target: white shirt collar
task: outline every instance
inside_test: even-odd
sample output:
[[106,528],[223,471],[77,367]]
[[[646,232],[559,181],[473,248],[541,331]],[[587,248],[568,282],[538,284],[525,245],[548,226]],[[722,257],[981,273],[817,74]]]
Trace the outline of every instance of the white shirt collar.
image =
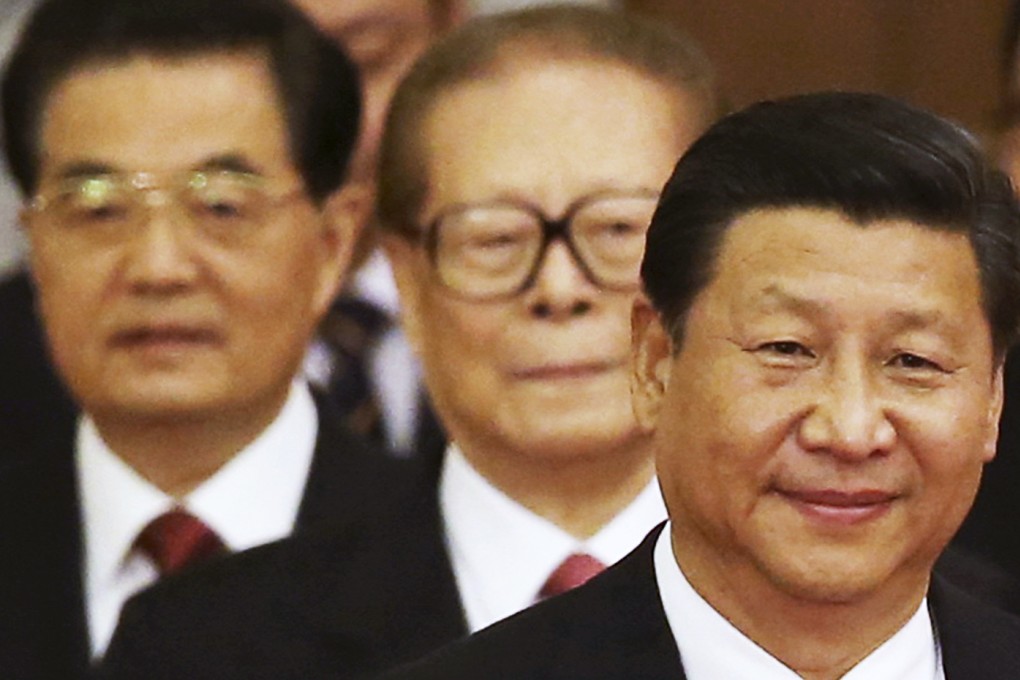
[[667,514],[655,479],[630,504],[588,541],[578,540],[548,520],[527,509],[492,485],[471,466],[456,445],[451,444],[445,456],[439,490],[440,504],[448,547],[469,628],[476,631],[531,605],[548,577],[563,560],[574,552],[588,553],[608,565],[618,561],[635,547],[651,529],[663,520]]
[[[799,680],[798,675],[738,630],[693,589],[675,561],[670,538],[670,527],[668,523],[657,539],[654,554],[655,575],[667,620],[679,650],[686,676],[691,680],[713,680],[719,678],[738,680]],[[910,620],[894,635],[843,676],[841,680],[945,680],[927,604],[926,598]]]
[[351,286],[351,290],[355,296],[370,302],[393,318],[399,314],[399,297],[391,266],[382,248],[376,248],[354,274]]
[[[255,440],[183,500],[182,505],[212,528],[232,551],[239,551],[287,536],[292,532],[311,464],[318,428],[317,412],[306,383],[295,382],[279,415]],[[76,461],[81,497],[84,544],[84,569],[86,596],[94,653],[101,653],[112,633],[121,605],[131,594],[155,580],[157,574],[147,558],[131,550],[137,535],[150,521],[175,505],[176,501],[143,478],[106,446],[91,419],[85,416],[78,426]]]

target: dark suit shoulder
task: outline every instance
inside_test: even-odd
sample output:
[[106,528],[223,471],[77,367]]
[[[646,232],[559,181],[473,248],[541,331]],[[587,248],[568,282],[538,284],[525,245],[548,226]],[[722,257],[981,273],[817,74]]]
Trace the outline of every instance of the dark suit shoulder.
[[962,546],[950,545],[940,557],[935,566],[935,572],[957,587],[981,601],[1016,615],[1020,615],[1020,582],[1015,575],[985,557]]
[[535,606],[494,625],[423,660],[385,676],[386,680],[422,680],[476,677],[537,680],[570,679],[629,680],[637,678],[644,680],[684,678],[678,652],[659,599],[652,558],[653,546],[660,529],[655,529],[635,551],[584,586]]
[[1013,680],[1020,677],[1020,618],[983,602],[936,574],[933,578],[929,597],[940,643],[947,680],[968,680],[975,677],[984,680]]

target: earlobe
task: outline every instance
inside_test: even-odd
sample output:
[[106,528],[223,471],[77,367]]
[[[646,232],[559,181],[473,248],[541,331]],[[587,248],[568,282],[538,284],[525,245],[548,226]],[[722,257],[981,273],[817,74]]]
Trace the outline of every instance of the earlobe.
[[669,336],[662,324],[658,313],[643,296],[638,297],[632,311],[632,361],[631,388],[632,404],[636,420],[641,428],[647,432],[652,431],[656,425],[664,396],[669,382],[672,366],[672,344]]
[[995,372],[992,385],[993,393],[988,412],[988,436],[985,444],[984,463],[990,462],[996,455],[1000,421],[1004,398],[1004,365],[1000,362]]

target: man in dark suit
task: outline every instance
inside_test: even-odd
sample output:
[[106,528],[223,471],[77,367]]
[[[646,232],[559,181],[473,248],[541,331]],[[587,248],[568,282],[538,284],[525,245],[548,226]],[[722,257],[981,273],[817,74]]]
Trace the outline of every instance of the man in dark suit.
[[641,275],[648,298],[635,302],[633,393],[637,418],[654,436],[657,470],[671,519],[625,560],[585,586],[484,631],[392,678],[689,678],[1008,679],[1020,675],[1020,620],[982,605],[931,575],[932,566],[973,502],[983,466],[993,457],[1002,399],[1003,361],[1020,328],[1020,212],[1005,176],[992,169],[965,131],[928,113],[876,95],[819,94],[760,104],[722,120],[690,148],[666,185],[648,235]]
[[427,387],[452,441],[440,466],[400,513],[376,516],[340,533],[270,548],[171,585],[125,614],[120,648],[111,646],[109,667],[123,676],[300,678],[367,673],[417,656],[511,614],[625,556],[666,514],[653,472],[648,435],[638,429],[629,401],[629,322],[644,234],[658,190],[681,152],[716,116],[718,103],[710,71],[701,52],[682,37],[614,12],[579,6],[535,9],[470,22],[431,48],[401,84],[394,99],[381,154],[380,218],[400,288],[407,334],[422,356]]
[[360,98],[354,66],[302,13],[281,0],[138,2],[131,0],[54,0],[41,3],[14,53],[3,82],[4,137],[9,164],[27,199],[23,217],[40,316],[58,371],[83,413],[76,426],[57,426],[52,446],[0,470],[2,537],[0,674],[9,677],[71,677],[103,653],[125,599],[160,576],[202,557],[251,547],[363,511],[385,489],[400,485],[383,460],[331,422],[297,374],[309,339],[344,275],[357,228],[341,186],[357,134]]

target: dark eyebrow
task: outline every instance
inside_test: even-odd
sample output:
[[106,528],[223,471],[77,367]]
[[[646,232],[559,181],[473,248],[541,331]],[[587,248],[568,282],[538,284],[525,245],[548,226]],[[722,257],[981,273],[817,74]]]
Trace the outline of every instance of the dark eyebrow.
[[772,284],[762,290],[758,296],[760,304],[765,311],[772,312],[782,310],[790,311],[800,315],[814,315],[826,311],[826,305],[796,295],[785,290],[778,284]]
[[101,175],[120,174],[120,170],[108,164],[94,161],[80,161],[71,164],[65,167],[57,174],[57,178],[63,180]]
[[[223,171],[259,175],[263,174],[257,166],[240,154],[234,153],[228,153],[210,157],[192,167],[192,171]],[[132,174],[122,169],[105,162],[85,160],[71,163],[61,169],[56,177],[61,180],[76,179],[101,175],[119,175]]]
[[192,168],[196,171],[223,171],[257,175],[263,175],[260,169],[242,155],[230,153],[211,157]]

